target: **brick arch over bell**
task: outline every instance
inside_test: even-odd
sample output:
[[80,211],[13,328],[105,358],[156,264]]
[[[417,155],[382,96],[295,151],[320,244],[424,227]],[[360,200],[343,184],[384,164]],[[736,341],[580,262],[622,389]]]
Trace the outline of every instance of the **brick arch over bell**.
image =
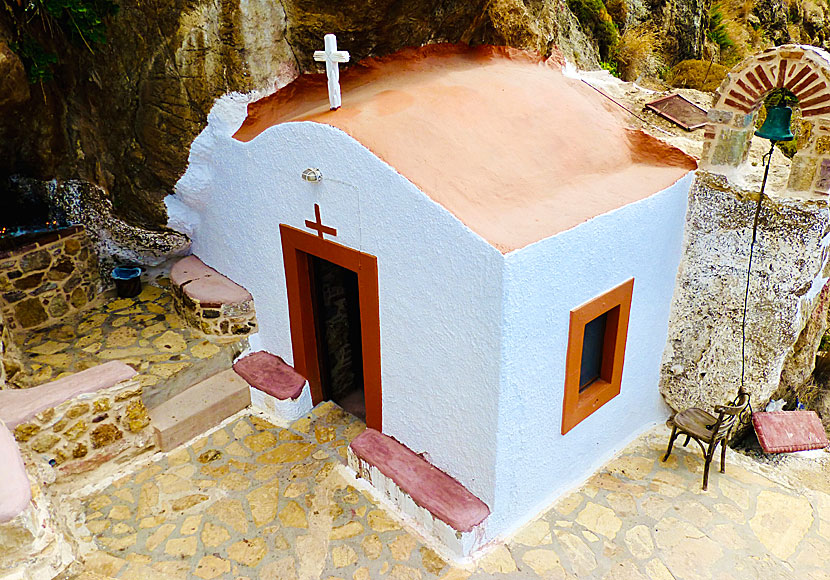
[[816,47],[790,44],[771,48],[746,59],[730,71],[718,90],[718,98],[714,107],[708,111],[709,122],[705,130],[705,138],[700,167],[709,171],[718,172],[718,168],[737,167],[746,161],[757,115],[766,96],[776,88],[787,88],[798,97],[802,116],[799,149],[792,162],[787,189],[796,192],[810,191],[826,195],[830,189],[830,54]]

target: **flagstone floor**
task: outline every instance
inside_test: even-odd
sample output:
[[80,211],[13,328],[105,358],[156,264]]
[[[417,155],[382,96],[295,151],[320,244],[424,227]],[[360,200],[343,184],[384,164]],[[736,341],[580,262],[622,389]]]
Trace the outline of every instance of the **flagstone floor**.
[[19,386],[35,386],[75,372],[113,360],[122,360],[141,373],[140,379],[142,386],[151,386],[218,354],[227,345],[189,329],[174,311],[167,277],[161,277],[145,284],[140,295],[135,298],[102,297],[102,303],[86,310],[78,316],[62,325],[40,331],[26,333],[17,338],[18,346],[23,353],[24,370],[14,377]]
[[285,430],[254,416],[242,416],[224,428],[118,481],[85,501],[86,528],[76,532],[90,535],[100,548],[86,559],[86,571],[75,580],[99,578],[184,578],[254,580],[362,580],[380,578],[403,580],[441,578],[447,580],[592,578],[613,580],[754,579],[830,579],[830,488],[825,477],[815,477],[813,489],[779,483],[759,473],[764,466],[730,451],[726,474],[712,473],[709,492],[700,491],[702,462],[693,448],[677,448],[667,463],[659,462],[669,433],[662,425],[640,437],[588,481],[510,539],[489,552],[469,570],[450,565],[346,479],[337,467],[348,443],[365,425],[328,402]]

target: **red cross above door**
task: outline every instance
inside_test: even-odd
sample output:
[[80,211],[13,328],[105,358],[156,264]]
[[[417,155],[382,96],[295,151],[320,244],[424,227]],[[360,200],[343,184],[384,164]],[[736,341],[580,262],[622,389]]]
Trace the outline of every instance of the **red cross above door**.
[[324,238],[324,234],[328,234],[333,236],[337,236],[337,231],[335,228],[323,225],[321,219],[320,204],[314,204],[315,214],[315,221],[305,220],[305,224],[307,228],[317,231],[318,238]]

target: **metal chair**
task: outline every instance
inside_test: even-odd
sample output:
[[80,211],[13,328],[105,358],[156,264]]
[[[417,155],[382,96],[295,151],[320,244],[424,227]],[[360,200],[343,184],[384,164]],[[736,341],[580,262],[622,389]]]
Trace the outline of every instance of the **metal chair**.
[[667,421],[667,425],[672,427],[672,432],[668,445],[667,452],[661,461],[666,461],[671,453],[674,441],[678,435],[686,435],[686,440],[683,445],[687,445],[690,439],[694,439],[701,448],[705,461],[702,490],[707,490],[710,465],[718,445],[721,445],[720,472],[725,473],[726,442],[736,422],[749,406],[750,394],[741,388],[736,399],[728,405],[719,405],[714,408],[716,416],[698,408],[690,408],[677,413]]

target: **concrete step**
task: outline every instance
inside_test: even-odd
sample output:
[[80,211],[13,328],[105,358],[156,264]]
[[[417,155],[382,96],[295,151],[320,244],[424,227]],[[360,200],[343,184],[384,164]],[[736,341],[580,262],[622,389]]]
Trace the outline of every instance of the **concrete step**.
[[221,422],[228,417],[250,405],[250,392],[248,383],[232,370],[228,369],[200,382],[151,410],[150,414],[155,431],[156,441],[162,451],[169,451]]
[[234,360],[247,346],[247,341],[243,340],[227,343],[213,342],[220,350],[207,358],[192,359],[190,364],[167,376],[157,384],[143,388],[142,399],[145,405],[149,410],[155,408],[198,383],[214,375],[230,368]]

